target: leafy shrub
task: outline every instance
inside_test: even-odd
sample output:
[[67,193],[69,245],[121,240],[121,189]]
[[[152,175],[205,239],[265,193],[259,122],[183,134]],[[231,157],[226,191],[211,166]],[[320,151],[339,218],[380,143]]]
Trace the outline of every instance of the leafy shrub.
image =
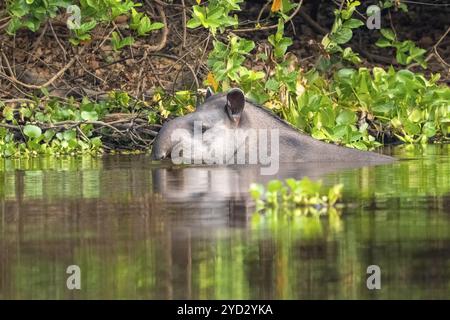
[[328,34],[322,39],[322,43],[324,50],[331,54],[341,53],[342,58],[355,64],[360,63],[361,61],[357,53],[354,53],[350,47],[343,49],[341,45],[349,42],[353,36],[353,30],[365,24],[360,20],[351,17],[360,3],[360,1],[346,1],[346,8],[341,10],[335,10],[335,20],[332,28],[329,34]]
[[380,29],[382,36],[376,43],[377,46],[382,48],[389,47],[394,47],[396,50],[396,58],[397,62],[403,65],[409,65],[414,61],[420,64],[424,68],[426,68],[426,64],[424,55],[427,51],[416,46],[414,42],[410,40],[402,41],[403,42],[398,41],[394,32],[390,29]]
[[230,11],[240,10],[239,3],[243,3],[243,0],[210,0],[207,5],[194,5],[192,18],[187,22],[187,27],[191,28],[195,28],[202,26],[210,30],[212,34],[216,34],[218,28],[222,33],[226,27],[237,25],[238,21],[236,16],[232,17],[228,15],[232,12]]
[[[122,15],[131,16],[129,28],[137,33],[138,36],[146,36],[150,32],[163,28],[163,24],[159,22],[151,22],[150,18],[145,14],[137,11],[135,8],[141,6],[140,3],[129,0],[81,0],[77,1],[71,0],[9,0],[7,9],[11,17],[7,30],[8,34],[15,34],[20,28],[27,28],[35,33],[45,21],[50,18],[54,18],[70,6],[73,11],[69,11],[72,15],[67,21],[68,28],[73,32],[73,37],[69,40],[74,46],[91,39],[90,33],[98,24],[110,22]],[[127,37],[123,39],[119,39],[117,32],[112,40],[113,49],[118,50],[126,45],[130,45],[134,42],[132,37]],[[79,15],[80,21],[75,21],[74,16]]]
[[[169,96],[159,91],[153,95],[153,107],[149,107],[148,103],[132,99],[126,92],[118,91],[112,91],[105,101],[95,102],[85,98],[79,103],[72,98],[67,101],[58,99],[52,99],[44,103],[37,98],[35,102],[23,103],[19,106],[0,104],[0,157],[27,157],[45,154],[57,156],[61,155],[102,154],[104,146],[102,139],[109,136],[111,132],[110,127],[104,125],[103,118],[113,114],[120,116],[127,115],[134,117],[139,115],[139,119],[147,121],[149,125],[158,124],[163,119],[175,116],[180,116],[193,111],[196,103],[194,94],[189,91],[177,91],[174,96]],[[101,127],[93,125],[98,123]]]
[[65,8],[70,4],[70,0],[8,0],[7,7],[8,11],[12,18],[8,26],[7,33],[14,34],[19,29],[25,27],[34,32],[36,32],[44,21],[48,18],[55,18],[61,8]]

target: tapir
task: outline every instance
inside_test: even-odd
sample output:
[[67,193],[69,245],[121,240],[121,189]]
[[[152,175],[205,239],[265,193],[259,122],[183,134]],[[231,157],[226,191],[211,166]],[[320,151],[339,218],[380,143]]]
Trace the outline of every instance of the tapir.
[[[345,162],[370,165],[393,162],[395,158],[375,152],[363,151],[321,141],[301,132],[266,108],[256,104],[246,98],[243,91],[238,88],[233,88],[227,92],[215,94],[208,88],[204,103],[198,106],[195,112],[168,121],[164,124],[154,142],[151,154],[152,160],[173,159],[180,157],[194,161],[189,163],[211,163],[211,154],[215,155],[215,159],[222,158],[228,161],[240,153],[246,161],[263,159],[255,154],[264,152],[271,153],[272,161],[276,155],[278,162],[311,162],[318,163]],[[267,135],[263,140],[261,135],[256,135],[257,142],[250,146],[248,137],[255,137],[247,133],[262,131]],[[233,133],[243,133],[245,143],[229,143],[233,138]],[[197,146],[197,152],[186,152],[186,147]],[[217,148],[223,148],[222,153],[217,152]],[[266,158],[264,164],[268,164]]]

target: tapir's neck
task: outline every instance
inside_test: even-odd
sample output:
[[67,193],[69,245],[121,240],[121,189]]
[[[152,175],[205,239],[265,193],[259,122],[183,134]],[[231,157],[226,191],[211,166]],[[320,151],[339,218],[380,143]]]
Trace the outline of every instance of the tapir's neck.
[[268,130],[273,129],[277,129],[290,132],[299,134],[299,131],[283,120],[274,114],[270,111],[265,109],[262,107],[254,105],[250,103],[246,103],[241,121],[242,121],[241,125],[247,128],[260,129],[266,129]]
[[343,147],[320,141],[300,132],[283,120],[274,115],[269,111],[246,102],[241,124],[244,128],[261,129],[269,130],[274,129],[278,129],[280,142],[280,155],[287,161],[322,161],[367,162],[383,163],[395,160],[394,158],[378,154],[373,152],[361,151],[351,148]]

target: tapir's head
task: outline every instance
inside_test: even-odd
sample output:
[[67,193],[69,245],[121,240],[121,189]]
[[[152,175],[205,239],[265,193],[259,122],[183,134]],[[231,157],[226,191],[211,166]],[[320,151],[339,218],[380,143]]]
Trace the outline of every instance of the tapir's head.
[[[160,160],[168,158],[173,158],[174,151],[184,145],[190,146],[195,144],[204,150],[217,146],[223,145],[227,138],[225,132],[229,132],[242,126],[241,118],[245,104],[245,97],[243,92],[236,88],[231,90],[227,93],[215,94],[208,88],[204,103],[197,107],[196,111],[181,117],[176,118],[165,123],[161,129],[154,143],[151,156],[153,160]],[[177,150],[176,154],[180,154]],[[199,135],[202,137],[200,140]]]

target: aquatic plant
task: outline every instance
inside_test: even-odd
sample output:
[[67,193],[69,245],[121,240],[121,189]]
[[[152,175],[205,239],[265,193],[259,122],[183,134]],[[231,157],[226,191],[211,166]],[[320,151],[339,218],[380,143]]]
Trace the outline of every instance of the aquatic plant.
[[190,92],[177,92],[172,98],[157,91],[153,98],[151,108],[148,103],[131,98],[126,92],[114,91],[100,101],[94,101],[84,98],[80,103],[73,99],[63,100],[55,98],[47,98],[23,99],[21,103],[13,102],[0,103],[0,156],[5,158],[28,157],[43,155],[52,155],[56,156],[89,154],[94,155],[101,154],[105,149],[111,152],[132,152],[148,150],[150,141],[156,136],[160,120],[172,115],[176,116],[192,110],[194,102],[193,97]]
[[291,178],[287,179],[283,182],[277,179],[269,181],[266,186],[259,184],[252,184],[249,190],[251,197],[255,200],[257,211],[272,209],[280,209],[298,214],[304,214],[313,212],[320,213],[326,212],[328,208],[334,207],[342,196],[343,184],[337,184],[325,190],[322,187],[322,181],[311,181],[308,177],[298,180]]

